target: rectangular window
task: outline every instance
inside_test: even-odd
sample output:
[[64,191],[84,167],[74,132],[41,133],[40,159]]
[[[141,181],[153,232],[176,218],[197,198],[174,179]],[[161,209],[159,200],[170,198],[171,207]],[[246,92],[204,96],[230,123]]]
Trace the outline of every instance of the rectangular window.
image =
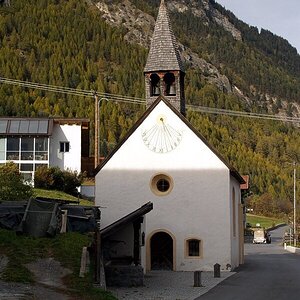
[[21,160],[33,160],[33,156],[34,142],[34,138],[23,138],[25,137],[21,138]]
[[35,139],[35,160],[48,160],[48,138],[46,137],[40,137]]
[[69,152],[70,148],[70,146],[69,142],[60,142],[60,152]]
[[200,253],[199,240],[191,240],[187,243],[189,243],[188,247],[189,249],[188,255],[191,256],[199,256]]
[[28,171],[26,172],[33,171],[33,164],[21,164],[20,167],[20,171],[23,172],[21,171],[25,172]]
[[5,145],[6,139],[4,138],[0,138],[0,160],[5,160]]
[[20,139],[18,138],[9,138],[11,137],[7,138],[7,160],[19,160],[19,150],[20,146],[19,143]]
[[32,184],[33,182],[33,175],[30,171],[30,173],[22,173],[21,171],[21,174],[25,183],[28,184]]
[[186,243],[185,248],[185,253],[186,257],[195,258],[201,258],[202,256],[201,244],[201,240],[197,239],[189,239],[184,243]]

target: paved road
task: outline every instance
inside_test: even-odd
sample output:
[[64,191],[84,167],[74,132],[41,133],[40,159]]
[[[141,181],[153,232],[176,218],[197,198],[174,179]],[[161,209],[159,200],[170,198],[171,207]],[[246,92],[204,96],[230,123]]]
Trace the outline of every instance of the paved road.
[[245,259],[245,263],[236,274],[225,280],[207,293],[196,299],[205,300],[216,300],[220,299],[225,300],[283,300],[287,299],[289,300],[300,299],[300,255],[288,253],[279,245],[286,227],[284,227],[273,231],[271,235],[272,237],[272,244],[263,245],[253,244],[246,244],[245,251],[246,255]]

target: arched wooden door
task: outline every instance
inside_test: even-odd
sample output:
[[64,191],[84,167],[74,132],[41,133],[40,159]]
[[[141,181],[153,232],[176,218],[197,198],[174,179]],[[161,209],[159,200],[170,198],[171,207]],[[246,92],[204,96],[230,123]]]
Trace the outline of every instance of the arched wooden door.
[[151,270],[173,270],[173,239],[168,233],[164,232],[157,232],[152,236],[150,241],[151,261]]

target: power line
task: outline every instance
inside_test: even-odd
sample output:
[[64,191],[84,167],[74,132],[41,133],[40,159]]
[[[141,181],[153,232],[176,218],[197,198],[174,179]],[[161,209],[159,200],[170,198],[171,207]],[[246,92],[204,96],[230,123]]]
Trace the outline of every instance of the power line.
[[295,117],[281,116],[272,115],[266,114],[261,114],[249,112],[237,111],[230,110],[224,109],[213,108],[209,107],[199,106],[187,105],[187,107],[195,111],[199,111],[199,112],[216,114],[233,116],[242,117],[254,118],[267,120],[271,120],[282,121],[287,122],[300,123],[300,118]]
[[[146,103],[144,98],[133,97],[114,94],[107,93],[103,93],[90,90],[77,89],[53,85],[43,84],[0,77],[0,82],[7,84],[20,86],[35,89],[46,90],[44,91],[66,94],[76,96],[94,98],[96,94],[100,98],[104,98],[111,101],[121,102],[135,104],[145,105]],[[230,110],[201,106],[191,105],[187,105],[187,108],[191,109],[192,111],[196,111],[204,113],[224,115],[253,118],[267,120],[284,121],[282,122],[300,123],[300,118],[294,117],[272,115]]]
[[[95,91],[89,90],[77,89],[59,86],[50,85],[18,80],[0,77],[0,82],[7,84],[25,87],[35,89],[44,90],[49,92],[53,92],[72,95],[77,96],[94,98]],[[107,93],[96,92],[99,97],[120,102],[127,102],[136,104],[145,104],[145,99],[141,98],[125,96]]]

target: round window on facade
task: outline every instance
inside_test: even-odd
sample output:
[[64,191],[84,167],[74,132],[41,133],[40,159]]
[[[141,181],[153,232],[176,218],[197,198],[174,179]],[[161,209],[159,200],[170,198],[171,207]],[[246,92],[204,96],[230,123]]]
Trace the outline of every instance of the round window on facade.
[[151,181],[151,189],[153,193],[159,196],[163,196],[168,195],[171,191],[173,187],[173,181],[171,177],[167,175],[163,174],[159,174],[159,175],[154,176]]

